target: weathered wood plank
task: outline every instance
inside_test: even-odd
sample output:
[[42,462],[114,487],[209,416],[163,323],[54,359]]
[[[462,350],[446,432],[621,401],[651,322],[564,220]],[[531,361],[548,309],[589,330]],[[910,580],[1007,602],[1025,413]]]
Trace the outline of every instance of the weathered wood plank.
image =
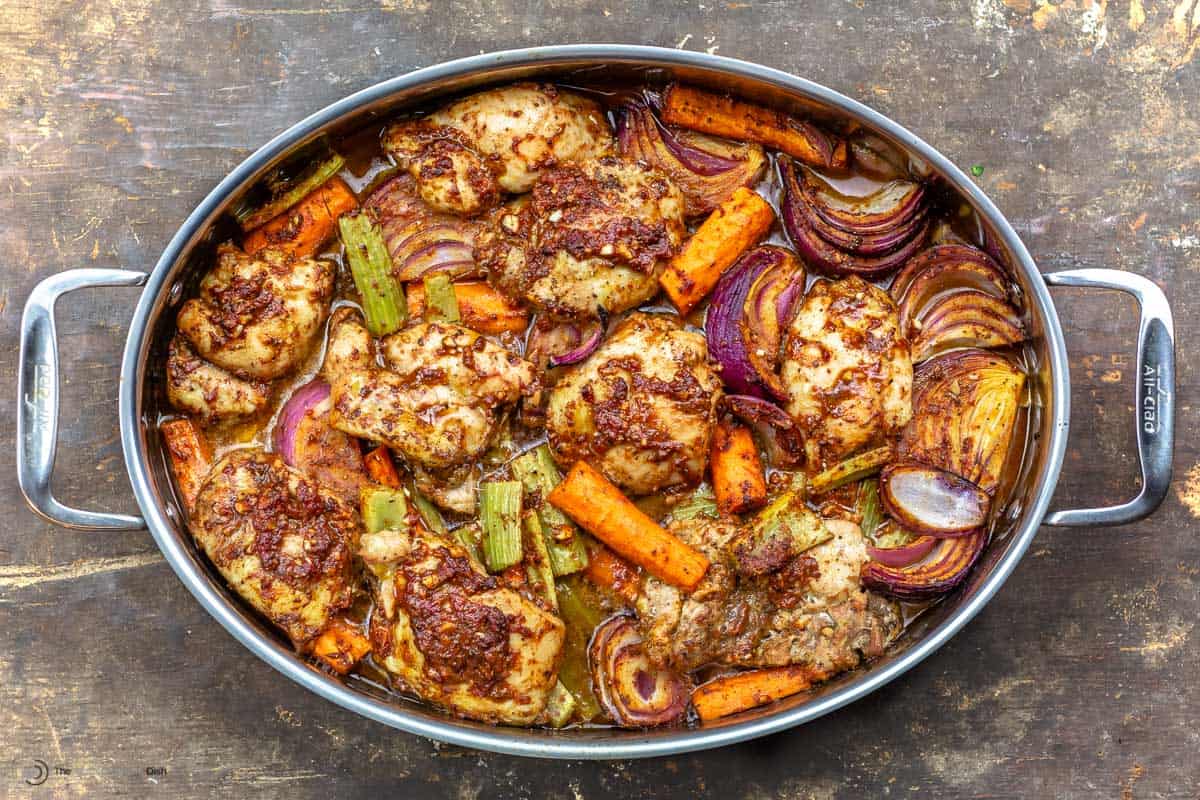
[[[148,267],[190,209],[221,176],[272,133],[354,89],[415,67],[486,50],[570,41],[641,41],[757,60],[822,82],[893,115],[963,166],[982,165],[979,182],[1008,214],[1045,270],[1097,265],[1137,271],[1163,284],[1173,301],[1181,343],[1176,492],[1153,520],[1116,531],[1043,530],[1005,590],[935,658],[872,697],[803,729],[723,751],[641,763],[548,765],[442,747],[367,722],[298,690],[238,646],[192,601],[144,534],[82,535],[55,529],[26,512],[12,480],[0,488],[8,512],[0,528],[0,795],[194,797],[231,793],[290,798],[400,794],[424,797],[592,797],[632,795],[762,797],[1194,797],[1200,784],[1196,621],[1200,614],[1200,477],[1194,347],[1200,251],[1200,0],[986,0],[798,3],[431,2],[400,0],[256,4],[219,0],[183,5],[141,0],[56,4],[11,0],[0,15],[0,114],[6,137],[0,152],[0,378],[13,385],[19,307],[37,279],[78,265]],[[1134,310],[1115,296],[1057,292],[1072,358],[1074,427],[1057,505],[1106,503],[1134,491],[1131,410]],[[115,424],[116,363],[135,292],[113,291],[70,298],[61,311],[67,406],[58,491],[74,502],[118,511],[130,508]],[[36,758],[72,770],[35,789],[22,783]],[[15,397],[0,395],[0,440],[12,442]],[[12,447],[0,449],[0,471],[13,474]]]

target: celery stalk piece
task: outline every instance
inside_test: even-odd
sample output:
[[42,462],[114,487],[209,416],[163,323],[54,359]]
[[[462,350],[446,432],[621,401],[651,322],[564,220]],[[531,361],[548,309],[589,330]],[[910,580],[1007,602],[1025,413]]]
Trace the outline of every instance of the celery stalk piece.
[[549,695],[545,712],[547,724],[553,728],[561,728],[567,725],[573,717],[577,706],[575,698],[561,681],[557,681]]
[[861,529],[867,539],[873,541],[877,530],[883,519],[883,514],[879,494],[878,480],[870,479],[860,483],[856,509],[862,518]]
[[534,510],[526,510],[522,515],[524,536],[523,543],[528,582],[546,601],[552,610],[557,611],[558,605],[554,577],[539,515]]
[[397,330],[407,319],[407,307],[402,289],[391,274],[392,262],[380,229],[365,212],[339,217],[339,230],[356,287],[360,295],[368,329],[375,336],[387,335]]
[[821,495],[847,484],[873,475],[892,459],[891,447],[884,445],[848,458],[812,477],[810,484],[812,494]]
[[407,503],[403,490],[381,487],[370,487],[362,490],[360,494],[360,504],[364,527],[370,533],[386,530],[407,530]]
[[447,527],[441,514],[436,506],[413,486],[410,489],[410,497],[418,513],[430,531],[442,535],[447,532]]
[[606,616],[600,605],[595,589],[580,576],[573,576],[557,582],[556,592],[559,602],[559,615],[565,624],[566,634],[560,662],[558,680],[572,694],[577,704],[577,718],[583,722],[589,722],[597,717],[601,710],[593,690],[588,655],[588,650],[592,632]]
[[482,483],[479,488],[480,520],[483,531],[484,562],[490,572],[498,572],[521,561],[523,555],[521,537],[522,485],[516,481],[494,481]]
[[470,522],[459,526],[450,533],[454,540],[464,548],[472,559],[479,564],[483,564],[483,556],[481,546],[482,533],[478,522]]
[[512,473],[523,485],[537,507],[552,570],[556,577],[575,573],[585,568],[588,562],[585,535],[558,509],[545,500],[562,479],[548,445],[543,444],[524,453],[509,463]]
[[338,153],[330,151],[327,157],[313,163],[296,178],[286,181],[279,180],[279,185],[272,193],[272,199],[257,207],[244,207],[236,209],[233,213],[240,227],[245,231],[251,231],[294,206],[337,174],[345,164],[345,159]]
[[423,279],[426,302],[426,319],[452,323],[456,323],[461,320],[461,316],[454,285],[449,276],[444,271],[425,275]]

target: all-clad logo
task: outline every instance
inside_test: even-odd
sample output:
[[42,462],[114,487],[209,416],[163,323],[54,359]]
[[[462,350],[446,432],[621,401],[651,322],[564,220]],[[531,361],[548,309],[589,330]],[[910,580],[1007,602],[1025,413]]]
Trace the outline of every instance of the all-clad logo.
[[1161,427],[1161,405],[1169,396],[1168,391],[1163,387],[1162,382],[1161,368],[1145,364],[1141,378],[1143,392],[1142,405],[1142,422],[1144,434],[1157,434]]

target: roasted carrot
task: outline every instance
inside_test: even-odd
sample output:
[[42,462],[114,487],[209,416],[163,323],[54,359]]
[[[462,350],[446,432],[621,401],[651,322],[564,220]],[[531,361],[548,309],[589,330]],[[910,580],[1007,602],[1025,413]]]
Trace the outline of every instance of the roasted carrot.
[[166,443],[171,463],[186,509],[190,511],[194,504],[201,486],[208,474],[213,456],[211,446],[205,435],[191,419],[184,418],[167,421],[160,426],[160,432]]
[[596,541],[588,549],[589,561],[583,572],[584,576],[594,584],[609,589],[632,606],[635,602],[638,594],[638,585],[640,581],[640,570],[614,553],[608,548]]
[[307,256],[315,254],[336,233],[336,223],[339,216],[357,207],[358,202],[353,192],[341,178],[335,176],[291,208],[251,231],[245,236],[243,244],[245,252],[252,254],[267,247],[273,247],[296,256]]
[[692,703],[703,722],[741,712],[804,691],[829,675],[808,665],[795,665],[742,672],[717,678],[698,687],[692,692]]
[[732,265],[742,254],[765,236],[773,223],[776,215],[769,203],[752,190],[740,187],[709,216],[668,265],[660,277],[660,283],[681,314],[686,314],[700,302],[716,285],[722,273]]
[[743,513],[760,507],[765,504],[767,497],[767,488],[763,464],[751,432],[746,427],[723,421],[714,430],[711,446],[710,465],[713,487],[718,507],[722,513]]
[[708,570],[710,563],[704,555],[669,533],[627,499],[620,490],[586,462],[578,461],[571,469],[565,478],[548,496],[548,500],[621,556],[666,582],[689,591],[693,590]]
[[354,665],[370,652],[372,648],[370,642],[357,626],[350,622],[342,619],[335,619],[313,642],[311,651],[312,655],[338,674],[343,675],[350,671]]
[[398,489],[402,486],[400,478],[396,470],[387,446],[379,446],[367,453],[363,460],[368,476],[376,483],[391,488]]
[[[485,282],[480,281],[454,282],[454,293],[457,300],[462,325],[481,333],[494,334],[523,331],[529,322],[526,309],[512,303],[509,299]],[[425,286],[420,282],[412,282],[406,285],[409,318],[423,316],[426,304]]]
[[847,150],[842,142],[835,143],[825,132],[810,123],[797,119],[786,113],[729,97],[708,92],[692,87],[676,84],[668,89],[663,99],[662,120],[668,124],[741,141],[752,141],[777,149],[813,166],[842,168],[846,166]]

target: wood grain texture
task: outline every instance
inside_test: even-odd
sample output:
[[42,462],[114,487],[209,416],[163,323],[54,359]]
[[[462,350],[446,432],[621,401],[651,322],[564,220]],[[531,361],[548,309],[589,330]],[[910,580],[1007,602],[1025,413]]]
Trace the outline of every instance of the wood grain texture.
[[[83,265],[147,269],[194,204],[252,149],[305,114],[379,79],[449,58],[522,45],[611,40],[677,46],[755,60],[825,83],[898,119],[963,166],[981,165],[978,181],[1012,220],[1044,270],[1093,265],[1138,271],[1164,286],[1174,305],[1181,348],[1175,491],[1154,519],[1111,532],[1044,529],[1001,594],[938,655],[883,690],[803,729],[716,752],[643,762],[550,765],[439,746],[360,719],[294,687],[235,643],[187,594],[145,534],[75,534],[44,524],[26,509],[11,478],[0,487],[0,766],[0,796],[94,797],[597,797],[1200,797],[1200,629],[1200,474],[1195,397],[1200,263],[1200,0],[917,0],[910,2],[542,2],[438,3],[404,0],[245,4],[230,0],[172,3],[138,0],[52,3],[8,0],[0,11],[0,254],[0,381],[12,387],[21,304],[37,279]],[[1057,506],[1111,502],[1134,492],[1131,368],[1135,309],[1114,295],[1058,291],[1072,359],[1074,427]],[[56,489],[64,499],[95,508],[131,510],[115,414],[119,349],[136,290],[111,290],[70,297],[60,309],[66,413]],[[24,785],[35,758],[72,770],[37,787]],[[13,442],[15,390],[0,394],[0,442]],[[0,474],[14,475],[12,447],[0,447]]]

